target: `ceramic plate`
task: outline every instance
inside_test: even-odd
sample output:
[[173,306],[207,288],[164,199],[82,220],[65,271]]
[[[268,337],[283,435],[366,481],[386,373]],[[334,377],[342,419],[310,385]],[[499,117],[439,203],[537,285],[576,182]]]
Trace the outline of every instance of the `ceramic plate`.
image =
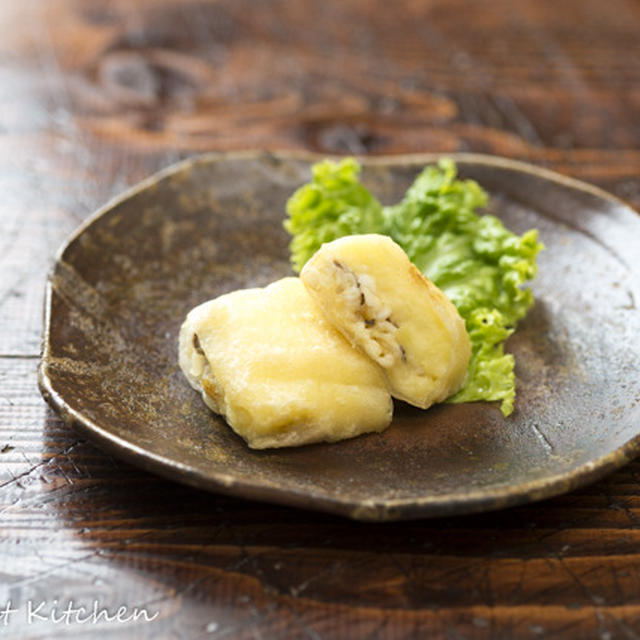
[[[539,257],[539,275],[533,286],[537,302],[506,347],[516,356],[517,396],[515,412],[505,419],[495,404],[440,405],[424,412],[396,402],[394,421],[385,432],[338,443],[252,452],[187,384],[177,365],[177,332],[186,313],[196,304],[237,288],[261,286],[290,273],[287,236],[282,226],[286,200],[309,176],[310,164],[319,159],[311,155],[247,153],[208,155],[183,162],[146,181],[96,213],[62,248],[48,283],[45,334],[39,381],[44,396],[66,421],[117,455],[167,477],[217,492],[338,513],[360,519],[381,520],[435,516],[495,509],[559,494],[593,480],[629,461],[640,449],[640,266],[640,217],[625,204],[595,188],[521,163],[478,155],[455,155],[461,176],[476,179],[491,195],[488,209],[518,233],[536,226],[547,249]],[[363,159],[363,181],[385,204],[399,200],[418,171],[435,156]]]

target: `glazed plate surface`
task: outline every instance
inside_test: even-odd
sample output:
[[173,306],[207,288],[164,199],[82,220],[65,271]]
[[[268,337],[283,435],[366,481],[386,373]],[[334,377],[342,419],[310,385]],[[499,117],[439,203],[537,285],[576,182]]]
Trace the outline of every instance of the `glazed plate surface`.
[[[539,275],[532,285],[537,302],[506,346],[516,356],[517,394],[514,414],[505,419],[495,404],[438,405],[425,412],[397,402],[393,422],[384,433],[362,436],[346,442],[253,452],[221,419],[210,412],[184,379],[177,363],[177,335],[185,314],[198,303],[238,288],[260,286],[291,273],[288,258],[288,236],[282,227],[287,197],[309,178],[310,164],[320,159],[309,154],[246,153],[212,154],[185,161],[144,182],[92,216],[61,250],[47,285],[46,322],[39,378],[42,393],[65,421],[113,453],[168,478],[217,492],[332,512],[359,519],[386,520],[426,517],[491,510],[556,495],[594,480],[630,460],[640,448],[640,216],[622,202],[593,187],[522,163],[486,156],[452,153],[462,178],[475,178],[491,195],[488,209],[518,234],[535,226],[546,248],[539,256]],[[438,158],[424,155],[362,159],[364,182],[384,204],[398,201],[422,166]]]

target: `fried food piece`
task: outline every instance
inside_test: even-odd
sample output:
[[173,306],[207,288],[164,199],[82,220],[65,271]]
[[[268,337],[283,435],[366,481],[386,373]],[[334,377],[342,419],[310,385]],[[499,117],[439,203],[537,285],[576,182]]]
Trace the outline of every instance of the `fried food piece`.
[[179,345],[179,364],[192,386],[201,393],[206,404],[215,412],[223,415],[231,427],[254,449],[300,445],[320,441],[336,441],[368,432],[380,432],[389,425],[392,415],[392,402],[385,378],[380,368],[347,342],[324,318],[298,278],[284,278],[265,287],[235,291],[200,305],[189,313],[181,329]]
[[345,236],[323,245],[302,269],[300,277],[308,291],[321,308],[327,320],[351,342],[383,368],[389,380],[392,395],[418,407],[425,408],[450,396],[462,386],[470,357],[470,342],[464,322],[449,299],[411,263],[402,249],[390,237],[374,234]]

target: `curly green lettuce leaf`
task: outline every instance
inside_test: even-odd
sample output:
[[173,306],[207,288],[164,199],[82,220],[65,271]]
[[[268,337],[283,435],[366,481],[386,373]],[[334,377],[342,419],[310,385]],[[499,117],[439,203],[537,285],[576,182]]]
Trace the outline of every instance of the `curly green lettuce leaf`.
[[532,292],[522,286],[536,275],[536,257],[541,248],[536,230],[530,230],[519,236],[506,229],[499,219],[491,215],[480,215],[475,211],[488,203],[487,193],[473,180],[458,180],[455,163],[446,159],[424,169],[415,180],[400,203],[385,208],[358,182],[359,166],[352,158],[337,163],[326,161],[315,166],[312,182],[298,190],[290,200],[287,209],[289,217],[284,225],[292,235],[291,250],[294,269],[298,271],[323,243],[344,235],[364,233],[379,233],[391,236],[406,252],[412,262],[450,298],[465,321],[472,345],[472,354],[464,387],[448,400],[452,402],[499,401],[504,416],[512,413],[515,394],[514,357],[504,353],[504,342],[534,302]]
[[513,355],[504,353],[504,342],[515,329],[505,327],[503,315],[495,309],[479,308],[470,313],[465,320],[472,347],[472,353],[464,386],[447,401],[457,403],[477,401],[500,401],[503,415],[508,416],[513,410],[515,395],[515,376],[514,371],[515,361]]

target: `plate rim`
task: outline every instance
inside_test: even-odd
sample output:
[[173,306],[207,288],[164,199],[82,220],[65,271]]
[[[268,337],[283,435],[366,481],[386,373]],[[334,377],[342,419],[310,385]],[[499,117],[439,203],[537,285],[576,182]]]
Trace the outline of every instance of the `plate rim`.
[[440,496],[427,496],[383,500],[367,499],[356,502],[339,496],[316,495],[294,489],[247,483],[228,474],[213,470],[206,475],[189,465],[151,451],[113,433],[72,407],[54,388],[48,369],[51,355],[50,335],[54,272],[68,247],[92,225],[119,205],[162,180],[196,166],[232,160],[267,159],[282,161],[302,161],[312,163],[324,159],[338,160],[347,157],[355,157],[361,164],[373,166],[422,165],[450,157],[454,162],[494,167],[529,174],[574,190],[583,191],[640,216],[632,205],[599,187],[520,160],[486,154],[461,152],[453,153],[440,152],[365,156],[360,155],[342,156],[305,151],[280,151],[246,150],[242,151],[216,151],[190,156],[164,168],[113,197],[87,217],[69,236],[56,252],[46,280],[44,303],[44,321],[37,377],[39,389],[44,399],[66,424],[110,452],[136,466],[174,481],[178,481],[196,488],[242,498],[322,511],[365,521],[391,521],[459,515],[497,510],[557,496],[586,485],[623,466],[640,454],[640,432],[612,451],[570,470],[516,485],[499,485],[491,489],[475,490]]

